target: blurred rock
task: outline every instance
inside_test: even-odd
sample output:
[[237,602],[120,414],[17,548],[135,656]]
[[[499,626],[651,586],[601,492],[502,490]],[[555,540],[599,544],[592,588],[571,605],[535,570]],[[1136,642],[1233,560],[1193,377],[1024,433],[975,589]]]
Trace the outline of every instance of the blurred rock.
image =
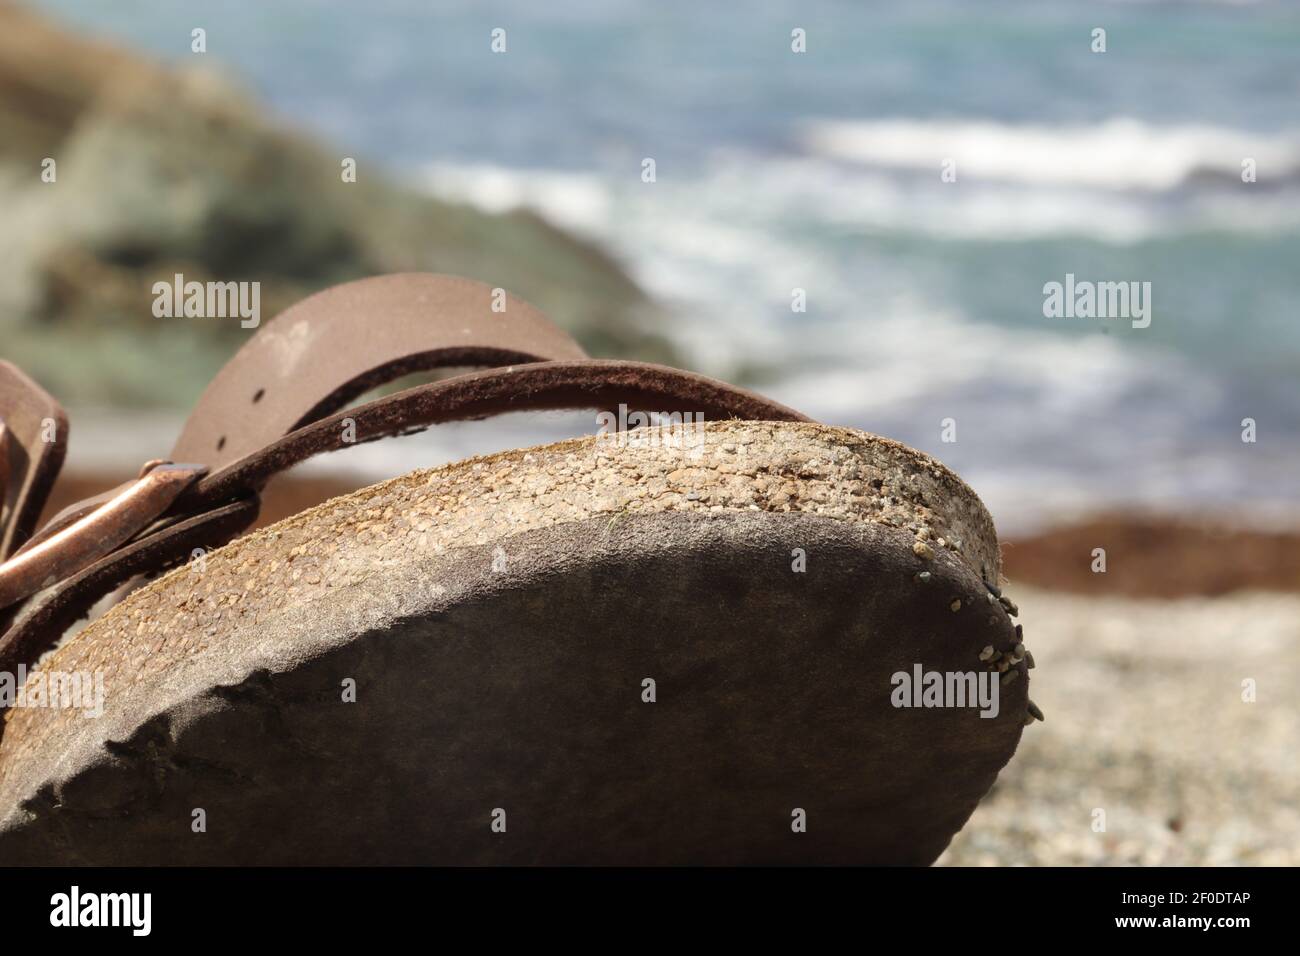
[[[152,315],[152,284],[182,272],[186,280],[261,281],[263,321],[314,290],[366,275],[413,270],[462,274],[501,286],[541,307],[596,354],[673,361],[671,349],[655,331],[655,308],[612,258],[528,212],[495,215],[426,197],[387,178],[378,162],[359,155],[357,183],[341,181],[343,157],[265,113],[227,78],[209,69],[173,69],[73,35],[28,10],[0,0],[0,201],[8,221],[0,252],[0,350],[66,401],[186,407],[250,331],[221,319],[158,319]],[[57,182],[41,182],[41,163],[47,156],[57,161]]]

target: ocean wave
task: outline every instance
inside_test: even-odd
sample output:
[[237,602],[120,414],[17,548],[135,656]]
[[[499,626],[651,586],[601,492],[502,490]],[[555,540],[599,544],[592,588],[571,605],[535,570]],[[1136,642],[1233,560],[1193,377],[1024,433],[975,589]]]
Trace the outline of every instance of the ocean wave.
[[940,121],[909,119],[809,121],[798,136],[799,145],[814,155],[870,167],[933,171],[937,178],[943,161],[954,159],[959,180],[967,177],[1033,185],[1069,185],[1108,189],[1170,190],[1212,173],[1239,182],[1243,158],[1255,159],[1261,183],[1269,179],[1293,180],[1300,171],[1300,131],[1269,135],[1206,125],[1155,126],[1132,119],[1118,118],[1091,125],[1016,125],[980,120]]
[[[704,259],[749,256],[756,246],[786,245],[785,237],[813,228],[842,235],[897,234],[966,241],[1018,241],[1068,236],[1121,245],[1198,233],[1277,235],[1300,232],[1300,178],[1278,191],[1261,182],[1258,187],[1169,191],[1117,190],[1068,183],[962,180],[960,188],[940,182],[937,174],[923,178],[880,167],[862,167],[819,156],[766,155],[730,152],[714,154],[689,174],[647,186],[634,177],[618,177],[603,171],[524,170],[481,164],[433,164],[418,172],[419,182],[433,194],[497,212],[527,206],[568,228],[601,240],[637,243],[640,231],[671,228],[674,243],[697,244]],[[1202,163],[1191,176],[1204,177],[1209,167]]]

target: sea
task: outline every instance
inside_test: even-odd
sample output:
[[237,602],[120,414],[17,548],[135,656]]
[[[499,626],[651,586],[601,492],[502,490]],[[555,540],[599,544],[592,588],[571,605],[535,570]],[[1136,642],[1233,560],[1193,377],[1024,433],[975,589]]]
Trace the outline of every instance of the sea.
[[[962,474],[1010,530],[1107,509],[1222,515],[1262,524],[1300,521],[1300,3],[949,0],[704,2],[700,0],[368,0],[226,0],[218,5],[156,0],[40,0],[39,8],[174,62],[189,60],[191,29],[205,28],[209,53],[283,118],[438,195],[497,211],[526,206],[608,249],[665,308],[665,328],[692,369],[743,380],[823,421],[887,435],[933,454]],[[1047,285],[1070,282],[1149,284],[1149,320],[1044,314]],[[477,449],[467,427],[441,438],[448,455]]]

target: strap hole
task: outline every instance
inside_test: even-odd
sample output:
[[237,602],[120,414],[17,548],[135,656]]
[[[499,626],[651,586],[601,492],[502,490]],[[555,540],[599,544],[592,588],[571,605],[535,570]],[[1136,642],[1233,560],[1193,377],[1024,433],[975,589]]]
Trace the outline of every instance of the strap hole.
[[254,403],[258,403],[262,399],[265,394],[265,388],[259,388],[253,396],[251,401]]
[[221,436],[217,444],[217,451],[220,452],[224,447],[226,443],[226,436]]

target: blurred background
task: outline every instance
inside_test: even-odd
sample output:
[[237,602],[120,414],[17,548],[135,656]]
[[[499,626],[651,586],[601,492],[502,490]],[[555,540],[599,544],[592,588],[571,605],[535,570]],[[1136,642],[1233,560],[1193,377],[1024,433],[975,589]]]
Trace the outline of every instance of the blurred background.
[[[1296,862],[1300,849],[1298,731],[1300,537],[1300,8],[1296,4],[1159,2],[829,2],[710,4],[677,0],[254,2],[0,0],[0,355],[17,362],[72,408],[73,439],[64,498],[101,490],[165,451],[207,380],[249,334],[232,321],[153,318],[151,283],[172,276],[261,281],[265,319],[310,291],[363,275],[412,269],[468,274],[510,288],[574,332],[592,354],[665,361],[753,386],[821,420],[880,433],[930,452],[958,471],[989,505],[1004,539],[1007,577],[1026,587],[1025,620],[1047,689],[1034,695],[1048,713],[948,855],[951,862]],[[310,464],[267,507],[272,516],[326,493],[477,452],[594,431],[593,417],[553,415],[446,428]],[[1043,285],[1066,277],[1152,283],[1152,324],[1043,317]],[[1090,829],[1091,809],[1110,806],[1119,832]],[[1271,687],[1253,706],[1240,700],[1242,678]],[[340,183],[341,158],[358,159],[358,183]],[[40,182],[41,158],[57,158],[58,183]],[[1108,549],[1108,573],[1091,570],[1095,547]],[[507,53],[491,53],[492,29],[506,30]],[[206,29],[207,53],[190,52],[194,28]],[[792,29],[806,30],[807,53],[791,52]],[[1242,419],[1257,421],[1258,441],[1242,442]],[[807,311],[791,311],[793,289],[806,290]],[[1106,53],[1091,51],[1096,27],[1106,29]],[[644,158],[656,160],[656,182],[642,182]],[[1245,158],[1256,161],[1257,182],[1241,180]],[[951,157],[958,181],[939,177]]]

